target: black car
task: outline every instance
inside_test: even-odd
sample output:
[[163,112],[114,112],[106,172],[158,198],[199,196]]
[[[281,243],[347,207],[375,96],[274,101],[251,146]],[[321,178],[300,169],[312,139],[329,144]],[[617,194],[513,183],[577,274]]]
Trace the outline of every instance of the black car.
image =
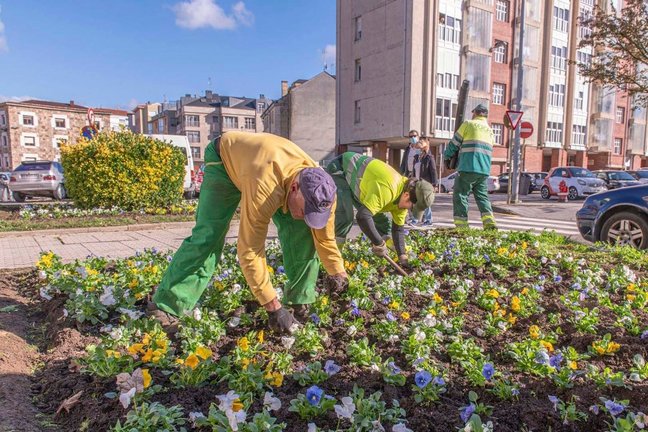
[[[499,189],[496,190],[496,192],[507,193],[508,191],[509,177],[509,172],[503,173],[498,176],[499,185]],[[536,186],[535,181],[536,175],[541,173],[531,173],[523,172],[521,174],[521,178],[523,177],[527,178],[529,182],[529,186],[528,193],[532,193],[535,190],[540,190]]]
[[612,170],[599,170],[597,171],[593,171],[594,174],[605,182],[608,189],[615,189],[623,187],[634,186],[642,184],[626,171]]
[[593,242],[602,241],[620,245],[629,245],[639,249],[648,249],[648,185],[642,185],[612,190],[591,195],[585,201],[582,208],[577,212],[577,223],[580,233],[585,239]]
[[632,175],[636,180],[643,184],[644,184],[648,183],[648,169],[640,169],[642,170],[632,171],[628,171],[628,173]]

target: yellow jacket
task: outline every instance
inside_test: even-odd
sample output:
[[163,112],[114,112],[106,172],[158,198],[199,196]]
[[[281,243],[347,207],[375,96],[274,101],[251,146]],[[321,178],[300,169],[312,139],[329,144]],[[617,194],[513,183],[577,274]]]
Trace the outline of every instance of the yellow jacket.
[[[265,243],[269,224],[275,212],[280,208],[284,213],[288,212],[287,200],[290,187],[294,178],[304,168],[318,166],[303,150],[289,140],[272,134],[239,132],[227,132],[222,135],[220,142],[220,156],[229,177],[241,193],[241,211],[238,242],[237,246],[240,265],[247,282],[260,304],[266,304],[276,297],[276,293],[271,284],[267,267],[265,252]],[[343,260],[335,241],[334,224],[335,207],[333,208],[326,227],[319,230],[311,229],[315,247],[326,271],[330,275],[344,272]]]

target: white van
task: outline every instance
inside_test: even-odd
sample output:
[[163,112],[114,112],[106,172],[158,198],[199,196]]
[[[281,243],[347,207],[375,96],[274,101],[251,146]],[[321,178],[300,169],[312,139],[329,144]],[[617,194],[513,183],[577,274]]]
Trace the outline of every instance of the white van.
[[185,197],[189,198],[193,198],[195,193],[194,172],[194,164],[189,142],[187,137],[183,135],[152,134],[146,136],[148,136],[157,139],[175,146],[182,150],[186,158],[185,167],[184,190]]

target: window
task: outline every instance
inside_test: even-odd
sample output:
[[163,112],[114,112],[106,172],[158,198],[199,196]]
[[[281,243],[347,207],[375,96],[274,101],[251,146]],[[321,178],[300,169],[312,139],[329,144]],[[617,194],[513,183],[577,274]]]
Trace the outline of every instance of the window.
[[255,130],[256,128],[256,119],[254,118],[245,117],[245,129],[251,130]]
[[4,126],[5,124],[6,126],[6,118],[4,113],[0,114],[0,125]]
[[361,81],[362,70],[361,65],[361,61],[360,59],[356,59],[355,62],[355,81],[357,82]]
[[34,136],[23,136],[23,145],[29,147],[36,147],[36,137]]
[[9,156],[8,158],[8,156],[4,156],[4,163],[5,167],[10,168]]
[[568,30],[569,16],[569,10],[561,8],[554,6],[554,13],[553,20],[554,28],[556,31],[565,32],[565,34]]
[[53,148],[58,149],[61,147],[61,144],[66,144],[68,141],[68,137],[66,136],[54,136],[52,139]]
[[459,89],[459,75],[455,74],[447,73],[437,73],[437,80],[436,85],[439,87],[450,89]]
[[457,109],[457,103],[449,99],[441,98],[436,98],[435,126],[437,130],[450,132],[454,131],[454,126]]
[[188,130],[187,135],[189,142],[194,143],[199,143],[200,141],[200,132],[198,131],[189,131]]
[[360,101],[356,100],[354,104],[354,123],[357,124],[361,122],[361,112]]
[[509,61],[507,60],[508,50],[508,44],[502,41],[497,41],[496,39],[495,44],[497,46],[494,50],[494,61],[497,63],[501,63],[505,64]]
[[556,107],[564,107],[565,95],[565,90],[566,86],[563,84],[549,84],[549,105]]
[[621,154],[622,140],[621,138],[615,138],[614,141],[614,154],[617,155]]
[[192,157],[195,159],[200,159],[201,157],[201,148],[192,146],[191,148],[190,146]]
[[95,122],[94,120],[94,125],[97,130],[100,131],[102,127],[101,121],[100,120],[96,120]]
[[579,64],[583,64],[589,66],[591,65],[592,58],[591,54],[580,51],[577,51],[577,61]]
[[227,116],[223,116],[223,127],[226,128],[234,129],[238,129],[238,117]]
[[186,126],[192,127],[196,127],[200,126],[199,117],[198,115],[185,115],[185,122]]
[[582,39],[591,36],[591,28],[587,25],[583,25],[584,22],[588,22],[592,17],[592,9],[585,7],[580,7],[579,12],[579,37]]
[[355,37],[355,41],[359,41],[362,37],[362,18],[363,17],[359,16],[354,19]]
[[563,136],[563,123],[555,122],[547,122],[546,137],[546,141],[550,143],[562,144]]
[[509,12],[510,2],[507,0],[497,0],[496,5],[496,18],[498,21],[507,22],[509,21]]
[[440,40],[457,44],[461,44],[461,20],[452,17],[445,14],[440,14],[439,38]]
[[578,145],[583,146],[586,144],[586,126],[582,125],[573,125],[573,131],[572,140],[574,145]]
[[153,134],[153,124],[151,123],[147,123],[147,128],[148,134]]
[[493,104],[502,105],[504,105],[505,101],[506,85],[504,84],[499,83],[495,83],[493,84],[492,95],[492,100]]
[[582,91],[578,91],[575,100],[575,109],[579,110],[583,110],[584,96],[584,92]]
[[616,110],[616,123],[618,123],[620,124],[624,122],[625,116],[625,108],[623,107],[617,107]]
[[158,119],[158,130],[159,132],[163,132],[164,130],[164,119]]
[[66,118],[56,117],[54,119],[54,124],[55,128],[61,129],[65,129],[66,127]]
[[[265,109],[265,103],[261,102],[262,103],[257,103],[257,111],[258,113],[262,113]],[[215,117],[216,119],[218,118],[216,117]],[[217,120],[216,121],[217,123]]]
[[26,126],[34,126],[34,116],[30,115],[23,115],[23,122],[22,124]]
[[504,125],[502,124],[493,123],[491,126],[494,134],[494,140],[496,144],[503,145]]
[[558,70],[566,71],[567,67],[567,46],[561,47],[551,46],[551,67]]

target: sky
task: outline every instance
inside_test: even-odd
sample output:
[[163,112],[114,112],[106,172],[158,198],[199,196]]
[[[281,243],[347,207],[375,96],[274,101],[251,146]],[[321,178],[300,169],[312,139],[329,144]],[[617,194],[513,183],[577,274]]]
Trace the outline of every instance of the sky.
[[256,97],[261,94],[274,99],[280,97],[281,81],[311,78],[323,70],[326,63],[330,73],[335,71],[335,32],[336,6],[333,0],[35,0],[0,0],[0,100],[34,98],[63,102],[73,100],[79,105],[130,109],[139,103],[177,99],[184,94],[203,94],[207,88],[222,95]]

